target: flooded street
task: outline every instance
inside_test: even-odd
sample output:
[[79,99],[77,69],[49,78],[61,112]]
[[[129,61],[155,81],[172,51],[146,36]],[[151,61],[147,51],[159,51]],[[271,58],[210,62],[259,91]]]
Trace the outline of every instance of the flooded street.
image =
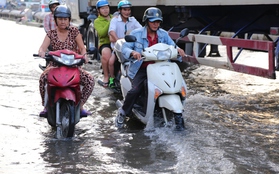
[[[36,59],[31,55],[37,52],[45,35],[43,28],[31,27],[0,19],[0,43],[1,53],[0,76],[0,111],[1,115],[0,126],[1,133],[0,156],[0,173],[10,174],[27,173],[33,174],[64,173],[112,173],[134,173],[144,174],[148,173],[207,174],[254,174],[279,173],[279,79],[273,80],[202,66],[190,66],[184,73],[188,87],[188,93],[184,116],[186,130],[182,132],[175,132],[170,128],[157,128],[152,131],[146,131],[142,129],[117,130],[114,125],[114,120],[117,110],[115,104],[116,99],[121,96],[115,95],[110,91],[101,87],[96,83],[94,90],[85,107],[94,114],[81,120],[76,126],[75,138],[67,140],[55,140],[54,132],[48,124],[47,120],[38,116],[39,112],[43,109],[39,93],[39,77],[42,72],[37,65],[44,60]],[[97,79],[102,77],[99,63],[94,61],[92,65],[86,65],[85,68]],[[263,53],[254,53],[258,55]]]

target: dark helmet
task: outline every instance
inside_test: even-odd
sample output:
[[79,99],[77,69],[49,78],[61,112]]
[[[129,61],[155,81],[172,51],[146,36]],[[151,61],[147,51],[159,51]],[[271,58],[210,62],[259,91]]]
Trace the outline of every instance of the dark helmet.
[[56,7],[54,13],[54,17],[57,18],[57,17],[64,18],[71,18],[71,12],[69,8],[67,6],[63,5],[60,5]]
[[146,9],[144,13],[142,21],[145,22],[146,22],[147,18],[150,22],[158,21],[156,20],[163,21],[162,13],[161,10],[155,7],[151,7],[147,9]]
[[96,8],[99,9],[101,7],[105,6],[109,6],[109,2],[106,0],[98,0],[96,4]]
[[132,4],[127,0],[121,0],[118,4],[117,8],[119,9],[124,8],[131,8],[132,6]]
[[60,2],[57,0],[50,0],[48,6],[49,4],[49,9],[51,9],[51,6],[54,4],[60,5]]

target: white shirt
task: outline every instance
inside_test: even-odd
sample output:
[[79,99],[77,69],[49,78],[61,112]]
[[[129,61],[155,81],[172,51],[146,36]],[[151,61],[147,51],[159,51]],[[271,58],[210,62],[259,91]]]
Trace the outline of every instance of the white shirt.
[[[133,17],[129,17],[127,22],[122,21],[121,15],[120,15],[116,17],[115,17],[111,20],[108,32],[113,31],[114,31],[119,39],[121,39],[125,37],[125,35],[129,34],[134,29],[142,27],[142,25]],[[114,43],[111,42],[111,48],[114,48]]]

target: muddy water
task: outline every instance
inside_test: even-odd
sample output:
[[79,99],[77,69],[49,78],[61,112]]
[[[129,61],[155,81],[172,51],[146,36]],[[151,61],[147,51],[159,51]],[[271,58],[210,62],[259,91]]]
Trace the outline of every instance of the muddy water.
[[[91,117],[84,118],[77,124],[75,138],[66,140],[58,140],[54,138],[54,132],[43,118],[38,118],[38,113],[42,110],[38,88],[38,80],[41,72],[38,68],[38,63],[44,62],[33,58],[31,54],[36,53],[44,37],[43,28],[29,27],[0,19],[1,30],[0,35],[1,60],[0,69],[0,111],[1,115],[0,126],[1,133],[0,156],[0,173],[122,173],[222,173],[226,174],[233,173],[279,173],[279,150],[278,146],[279,140],[279,123],[278,80],[271,80],[200,66],[192,66],[184,72],[188,88],[188,94],[184,117],[187,130],[183,132],[173,132],[171,128],[157,128],[152,131],[137,128],[120,131],[114,127],[114,117],[116,113],[115,100],[120,97],[101,87],[97,84],[85,107],[93,113]],[[97,79],[102,77],[98,61],[85,67]]]

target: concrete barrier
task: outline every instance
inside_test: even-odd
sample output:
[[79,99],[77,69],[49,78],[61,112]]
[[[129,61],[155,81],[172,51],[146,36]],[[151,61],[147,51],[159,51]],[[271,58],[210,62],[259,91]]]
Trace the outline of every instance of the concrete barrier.
[[51,12],[38,12],[34,14],[34,20],[39,23],[43,23],[45,16],[49,14]]
[[22,11],[16,10],[12,10],[11,12],[10,10],[9,17],[11,20],[20,21],[24,16],[24,10]]
[[43,27],[43,23],[44,19],[45,16],[51,12],[35,12],[30,9],[26,8],[27,9],[20,10],[16,10],[0,9],[0,18],[9,20],[13,20],[17,22],[22,22],[23,24],[27,24],[27,25],[32,23],[32,26],[36,26]]
[[24,20],[28,22],[33,21],[33,17],[34,11],[33,13],[31,9],[25,9],[24,12]]
[[38,22],[42,21],[43,23],[42,19],[41,14],[42,16],[42,12],[36,12],[34,15],[34,19],[37,23]]
[[10,15],[10,11],[12,10],[5,9],[1,11],[1,18],[8,19],[9,19]]
[[4,19],[15,20],[22,19],[20,18],[24,17],[25,13],[25,10],[12,10],[4,9],[0,11],[0,17]]

